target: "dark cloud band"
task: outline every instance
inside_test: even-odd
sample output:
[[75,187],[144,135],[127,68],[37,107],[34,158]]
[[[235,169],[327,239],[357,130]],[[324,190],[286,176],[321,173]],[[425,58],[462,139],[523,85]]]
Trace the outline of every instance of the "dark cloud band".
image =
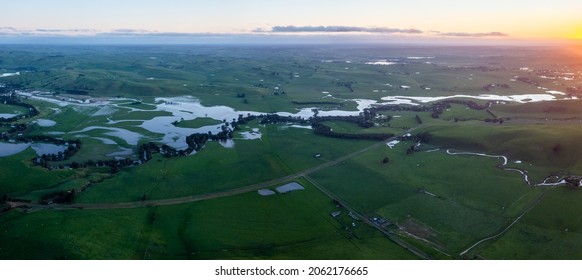
[[378,27],[374,28],[351,26],[296,26],[290,25],[288,26],[275,26],[271,28],[271,30],[256,29],[255,32],[262,32],[285,33],[315,32],[332,33],[347,33],[354,32],[377,33],[397,33],[420,34],[424,32],[417,29],[406,29],[388,28]]
[[478,33],[474,33],[454,32],[436,32],[438,36],[455,37],[505,37],[509,36],[508,34],[500,32],[496,32]]

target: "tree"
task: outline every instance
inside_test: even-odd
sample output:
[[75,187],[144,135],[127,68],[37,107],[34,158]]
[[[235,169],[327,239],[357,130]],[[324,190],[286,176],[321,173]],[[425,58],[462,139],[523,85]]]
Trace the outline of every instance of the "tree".
[[429,142],[432,136],[429,132],[422,132],[416,136],[417,141],[424,143],[425,143]]
[[559,155],[562,150],[562,145],[560,143],[556,143],[553,148],[553,150],[552,148],[553,152],[555,155]]
[[385,157],[382,161],[383,164],[385,164],[389,163],[390,159],[389,161],[389,157]]

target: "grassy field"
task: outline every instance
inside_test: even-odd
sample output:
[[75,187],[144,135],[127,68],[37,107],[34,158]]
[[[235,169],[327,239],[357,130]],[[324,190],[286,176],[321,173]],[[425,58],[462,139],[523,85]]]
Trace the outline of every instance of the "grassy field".
[[22,114],[26,109],[22,107],[8,104],[1,104],[0,102],[0,114]]
[[[100,210],[44,211],[27,214],[12,212],[0,217],[0,222],[5,226],[0,239],[0,259],[7,259],[247,259],[413,259],[412,255],[388,240],[378,232],[360,223],[349,233],[329,214],[336,209],[331,200],[306,183],[302,182],[307,188],[301,191],[264,197],[254,192],[221,199],[200,202],[186,205],[144,208],[128,210]],[[19,240],[26,240],[29,242],[14,242]],[[45,233],[39,237],[38,232]]]
[[181,121],[177,123],[176,124],[177,127],[192,128],[199,128],[204,126],[217,125],[222,124],[222,122],[220,121],[209,118],[197,118],[193,120]]
[[582,259],[581,249],[582,233],[581,213],[582,209],[579,202],[582,197],[580,190],[573,190],[562,188],[549,189],[540,203],[523,217],[509,232],[482,250],[480,253],[484,258],[498,259]]
[[577,152],[581,148],[580,143],[577,139],[582,136],[582,132],[577,125],[561,124],[548,124],[514,125],[507,123],[500,125],[486,125],[474,122],[467,122],[459,125],[451,125],[435,126],[425,129],[433,135],[433,143],[440,146],[462,149],[472,151],[486,151],[493,154],[506,155],[515,160],[521,160],[545,167],[552,168],[556,171],[564,170],[570,172],[579,172],[582,168]]
[[37,167],[31,167],[30,159],[36,155],[34,151],[29,148],[24,152],[8,157],[1,158],[2,164],[0,164],[0,172],[2,180],[0,180],[0,194],[5,194],[11,197],[17,197],[33,191],[48,189],[76,177],[76,172],[72,171],[50,171]]
[[[351,205],[367,213],[371,216],[377,214],[402,227],[409,227],[407,233],[416,234],[438,245],[440,249],[455,255],[476,240],[498,231],[512,217],[518,214],[535,196],[539,190],[528,187],[519,174],[500,170],[494,166],[501,160],[472,156],[449,156],[442,151],[434,152],[417,152],[410,155],[405,155],[405,149],[412,143],[401,143],[392,149],[383,147],[370,151],[340,165],[316,173],[311,176],[328,189],[341,197]],[[388,157],[391,161],[386,164],[381,163],[384,157]],[[451,173],[451,169],[460,171]]]

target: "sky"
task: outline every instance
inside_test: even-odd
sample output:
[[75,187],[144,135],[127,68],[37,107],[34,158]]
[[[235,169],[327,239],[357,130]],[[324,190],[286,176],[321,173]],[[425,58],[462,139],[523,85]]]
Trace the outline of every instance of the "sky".
[[3,0],[0,6],[2,11],[0,19],[0,42],[9,40],[50,39],[70,40],[76,38],[87,39],[106,38],[110,40],[129,41],[137,39],[174,38],[178,43],[203,38],[214,40],[251,40],[255,38],[274,38],[278,40],[310,40],[305,38],[332,38],[351,41],[363,40],[380,41],[386,40],[411,41],[509,41],[582,40],[582,0],[481,0],[449,0],[431,1],[411,0],[401,1],[379,0],[210,0],[104,0],[94,1],[72,0]]

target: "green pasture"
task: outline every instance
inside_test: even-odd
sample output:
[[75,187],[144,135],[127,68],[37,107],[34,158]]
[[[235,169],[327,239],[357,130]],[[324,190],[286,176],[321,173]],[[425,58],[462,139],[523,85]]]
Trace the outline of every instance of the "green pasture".
[[332,201],[311,186],[302,182],[306,186],[304,190],[264,197],[255,192],[224,198],[181,205],[121,210],[92,210],[42,211],[31,213],[22,213],[14,211],[0,217],[0,222],[5,226],[0,239],[0,258],[5,259],[245,259],[410,259],[415,257],[366,225],[360,223],[348,233],[330,214],[337,209]]
[[403,132],[402,128],[391,127],[390,122],[380,122],[373,127],[369,128],[363,128],[356,124],[351,122],[337,121],[327,121],[322,123],[329,127],[335,132],[342,133],[356,134],[359,133],[388,133],[397,134]]
[[23,152],[7,157],[0,158],[0,194],[5,194],[10,197],[18,197],[33,191],[48,189],[68,181],[75,177],[76,172],[67,170],[49,171],[40,167],[33,167],[30,160],[37,155],[30,147]]
[[533,164],[545,167],[552,171],[580,172],[582,166],[577,153],[581,148],[581,143],[577,139],[582,136],[582,132],[577,125],[561,124],[544,124],[514,125],[506,123],[502,125],[496,124],[486,124],[475,122],[467,122],[459,125],[448,125],[428,127],[424,130],[430,132],[434,137],[432,143],[441,146],[507,156],[512,160],[523,160]]
[[177,127],[192,128],[199,128],[205,126],[215,125],[219,125],[223,122],[216,120],[210,118],[202,117],[201,118],[197,118],[192,120],[186,120],[177,122],[176,125]]
[[26,108],[14,105],[0,103],[0,114],[21,114],[28,110]]
[[[343,163],[314,173],[311,177],[352,206],[372,216],[376,214],[401,225],[412,219],[430,229],[434,234],[427,239],[435,243],[448,253],[458,253],[472,242],[496,232],[513,217],[518,215],[534,198],[539,190],[528,186],[523,180],[521,175],[496,168],[502,159],[487,158],[469,155],[449,156],[442,150],[434,152],[419,151],[407,156],[404,150],[414,143],[404,142],[391,149],[383,146],[365,153]],[[387,164],[381,163],[386,156],[391,160]]]
[[563,100],[561,101],[539,102],[520,104],[511,104],[498,105],[492,108],[491,111],[503,118],[515,119],[515,121],[547,122],[564,121],[568,121],[573,124],[580,123],[580,119],[582,118],[582,100]]
[[582,231],[582,207],[579,201],[582,197],[580,190],[572,190],[561,187],[548,190],[539,204],[529,212],[513,227],[505,234],[477,252],[486,258],[497,259],[578,259],[582,257],[581,251]]

